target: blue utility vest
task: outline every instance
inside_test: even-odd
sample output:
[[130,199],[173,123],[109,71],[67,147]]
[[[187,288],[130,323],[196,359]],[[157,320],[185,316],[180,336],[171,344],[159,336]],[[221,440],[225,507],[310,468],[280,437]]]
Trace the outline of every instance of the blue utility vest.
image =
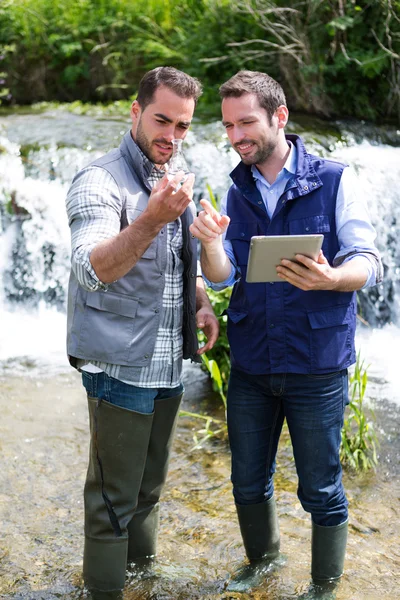
[[336,231],[335,209],[337,193],[344,165],[337,162],[308,154],[301,139],[295,135],[286,135],[287,139],[296,145],[298,161],[296,174],[290,179],[271,219],[268,215],[261,195],[257,188],[249,166],[240,163],[231,174],[233,182],[227,197],[227,213],[231,219],[225,238],[230,241],[242,276],[234,286],[228,311],[228,336],[230,344],[232,365],[241,370],[253,374],[289,373],[310,374],[322,374],[336,371],[347,367],[355,362],[356,293],[352,292],[318,291],[303,291],[286,282],[266,283],[246,283],[246,274],[250,242],[253,235],[324,234],[323,252],[331,266],[339,247]]

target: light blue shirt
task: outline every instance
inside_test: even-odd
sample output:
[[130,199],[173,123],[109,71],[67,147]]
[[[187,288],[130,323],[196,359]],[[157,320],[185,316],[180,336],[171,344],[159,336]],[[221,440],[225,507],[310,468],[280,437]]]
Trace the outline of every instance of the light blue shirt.
[[[339,244],[339,251],[334,258],[339,260],[344,257],[343,263],[356,258],[362,257],[368,272],[367,280],[363,288],[375,285],[377,276],[377,262],[373,255],[377,253],[374,241],[376,237],[376,232],[371,222],[366,205],[359,191],[359,187],[356,176],[350,168],[346,167],[343,172],[337,194],[335,215],[336,219],[336,232]],[[288,180],[296,173],[297,161],[297,151],[295,146],[289,142],[290,151],[284,166],[277,176],[276,180],[271,185],[253,164],[251,169],[255,182],[264,202],[268,215],[272,218],[278,201],[285,189]],[[240,270],[237,265],[231,242],[225,239],[225,233],[223,237],[224,249],[232,264],[230,276],[224,281],[219,283],[212,283],[203,276],[208,285],[213,289],[218,291],[234,284],[240,277]],[[226,214],[227,195],[226,193],[221,202],[220,215]]]

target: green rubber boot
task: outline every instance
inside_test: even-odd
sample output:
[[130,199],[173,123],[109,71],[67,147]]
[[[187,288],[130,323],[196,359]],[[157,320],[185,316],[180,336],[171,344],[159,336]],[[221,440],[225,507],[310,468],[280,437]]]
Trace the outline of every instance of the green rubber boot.
[[128,526],[138,502],[139,492],[144,470],[154,414],[143,414],[119,407],[102,400],[88,398],[91,438],[88,470],[84,491],[85,513],[85,538],[83,568],[84,581],[94,600],[106,598],[117,598],[125,583],[126,565],[128,549]]
[[325,527],[312,523],[312,566],[311,570],[312,578],[312,582],[307,592],[301,595],[299,600],[335,600],[336,596],[336,588],[341,576],[343,572],[348,530],[348,521],[336,526]]
[[326,527],[317,525],[313,522],[312,525],[312,564],[311,573],[313,581],[317,583],[336,580],[340,578],[343,573],[348,530],[348,519],[345,522],[337,526]]
[[157,543],[159,523],[159,514],[160,508],[159,499],[166,480],[171,447],[176,426],[182,395],[162,400],[156,400],[150,438],[144,472],[139,493],[138,506],[128,526],[129,541],[128,552],[128,564],[134,563],[139,571],[146,571],[157,552]]
[[279,556],[280,540],[279,527],[276,510],[275,497],[271,498],[265,502],[254,505],[236,505],[240,528],[247,557],[250,562],[239,570],[228,583],[226,587],[227,591],[245,592],[262,584],[263,580],[280,565]]

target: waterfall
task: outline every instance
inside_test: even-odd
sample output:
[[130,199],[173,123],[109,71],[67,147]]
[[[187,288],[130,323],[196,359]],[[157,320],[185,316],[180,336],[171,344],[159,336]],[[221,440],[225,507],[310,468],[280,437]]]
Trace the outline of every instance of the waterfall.
[[[69,230],[65,210],[65,197],[74,174],[85,165],[118,144],[122,136],[130,128],[127,118],[119,119],[78,115],[59,109],[39,114],[17,114],[0,117],[0,282],[0,371],[22,370],[34,373],[40,368],[47,372],[60,368],[68,368],[65,356],[65,308],[70,252]],[[377,244],[382,253],[385,270],[384,283],[359,294],[360,317],[370,325],[357,328],[357,342],[368,362],[374,363],[374,373],[389,385],[396,380],[395,352],[389,349],[399,342],[400,276],[400,132],[376,128],[372,131],[361,123],[351,125],[338,123],[321,132],[320,122],[315,128],[312,121],[306,126],[299,121],[292,124],[293,130],[300,133],[311,151],[345,161],[355,169],[377,231]],[[184,143],[185,158],[196,176],[195,198],[208,197],[207,183],[220,198],[229,184],[229,173],[238,161],[237,155],[230,147],[221,123],[195,124]],[[400,392],[393,386],[388,393],[400,403]]]

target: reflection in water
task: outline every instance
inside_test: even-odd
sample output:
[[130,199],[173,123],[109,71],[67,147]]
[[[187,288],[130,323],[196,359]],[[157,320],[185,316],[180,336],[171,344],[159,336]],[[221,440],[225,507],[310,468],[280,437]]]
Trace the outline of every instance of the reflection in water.
[[[81,578],[81,562],[83,538],[83,516],[82,495],[88,451],[86,400],[77,374],[70,372],[49,377],[28,379],[9,375],[1,379],[0,402],[2,413],[0,428],[2,463],[8,466],[0,472],[0,506],[2,525],[0,548],[0,598],[19,600],[77,600],[84,597]],[[223,588],[226,580],[242,563],[244,557],[229,480],[229,454],[226,442],[211,442],[202,450],[193,451],[193,432],[199,424],[187,418],[180,418],[169,477],[163,499],[158,558],[153,571],[140,579],[128,574],[125,600],[187,600],[229,598],[275,600],[297,598],[308,589],[310,562],[310,523],[296,496],[296,476],[287,433],[283,436],[279,451],[276,487],[284,559],[282,568],[270,573],[264,585],[250,594],[226,593]],[[362,478],[345,477],[350,504],[351,523],[345,575],[337,591],[337,600],[374,600],[378,597],[397,598],[396,574],[400,564],[398,540],[399,516],[398,512],[399,470],[393,463],[398,457],[400,418],[392,412],[392,440],[381,437],[381,470]],[[186,369],[186,410],[199,410],[199,399],[209,395],[208,380],[196,365]]]

